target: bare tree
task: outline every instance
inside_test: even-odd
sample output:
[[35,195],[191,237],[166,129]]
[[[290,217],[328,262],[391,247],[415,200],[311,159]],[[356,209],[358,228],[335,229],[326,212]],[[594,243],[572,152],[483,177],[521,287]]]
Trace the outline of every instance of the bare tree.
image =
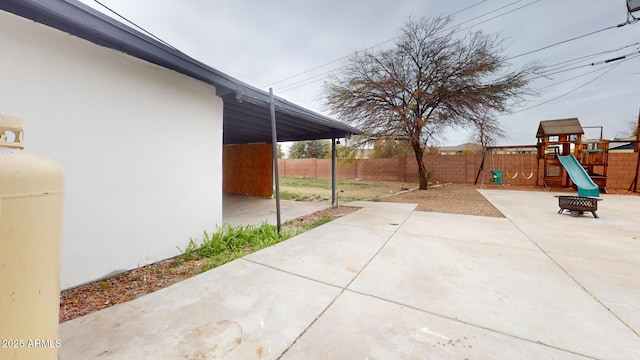
[[479,143],[484,149],[488,146],[495,145],[498,139],[507,138],[507,134],[495,116],[485,113],[470,119],[473,132],[470,138],[471,142]]
[[463,36],[455,36],[455,29],[446,29],[453,19],[439,17],[432,20],[424,18],[417,21],[409,19],[405,25],[395,47],[390,50],[357,52],[350,56],[347,64],[339,75],[334,77],[325,84],[326,97],[325,102],[330,112],[341,119],[364,130],[369,140],[376,139],[399,140],[409,142],[416,159],[420,180],[419,189],[428,189],[427,174],[423,159],[427,143],[444,128],[452,125],[467,126],[477,118],[476,114],[507,111],[510,106],[521,100],[523,95],[530,93],[526,87],[533,75],[538,73],[539,65],[529,64],[516,71],[509,71],[505,57],[501,56],[501,43],[496,36],[490,36],[478,31],[470,32]]

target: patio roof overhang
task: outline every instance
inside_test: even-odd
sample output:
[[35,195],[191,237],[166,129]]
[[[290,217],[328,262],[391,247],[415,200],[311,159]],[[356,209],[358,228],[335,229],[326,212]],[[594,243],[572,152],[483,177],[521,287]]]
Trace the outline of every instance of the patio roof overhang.
[[[0,9],[82,38],[98,45],[113,49],[160,66],[170,69],[215,86],[217,95],[223,99],[223,144],[234,144],[272,142],[269,93],[242,82],[190,57],[171,46],[127,26],[76,0],[5,0],[0,3]],[[279,97],[274,97],[276,117],[277,141],[290,141],[341,138],[363,133],[360,130],[289,102]]]

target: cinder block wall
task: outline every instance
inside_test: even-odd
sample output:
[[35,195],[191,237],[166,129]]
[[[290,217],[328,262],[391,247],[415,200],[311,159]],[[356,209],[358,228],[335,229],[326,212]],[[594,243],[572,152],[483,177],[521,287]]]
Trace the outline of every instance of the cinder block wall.
[[363,180],[378,181],[400,181],[399,165],[398,164],[401,158],[386,158],[384,159],[373,159],[359,160],[357,163],[358,166],[356,171],[357,177]]
[[[417,163],[413,156],[401,156],[396,158],[382,159],[360,159],[350,163],[338,163],[337,170],[338,179],[359,179],[373,181],[393,181],[418,183]],[[503,180],[506,185],[536,185],[536,180],[542,172],[542,163],[537,161],[536,154],[495,154],[486,156],[485,163],[484,182],[489,184],[492,176],[490,169],[498,169],[503,171]],[[470,154],[468,155],[425,155],[424,161],[426,169],[431,175],[430,181],[461,183],[473,183],[475,179],[483,159],[483,154]],[[331,178],[331,159],[279,159],[280,176],[286,177]],[[609,153],[607,189],[627,189],[633,179],[638,154],[632,153]]]
[[610,153],[609,155],[607,177],[607,188],[610,189],[627,190],[634,178],[638,153]]

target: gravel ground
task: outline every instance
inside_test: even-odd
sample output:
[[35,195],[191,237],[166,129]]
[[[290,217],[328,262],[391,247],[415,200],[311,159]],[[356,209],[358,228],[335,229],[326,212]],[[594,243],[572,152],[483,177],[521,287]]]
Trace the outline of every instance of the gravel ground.
[[[179,261],[173,258],[160,262],[136,269],[105,279],[62,292],[61,296],[59,321],[63,322],[108,307],[131,300],[160,289],[200,273],[205,260]],[[456,184],[435,185],[428,190],[416,190],[402,191],[396,195],[388,195],[378,198],[382,201],[418,203],[417,211],[426,211],[498,217],[504,216],[478,192],[476,186]],[[291,228],[301,228],[319,219],[329,215],[336,219],[358,209],[345,206],[329,209],[296,219],[283,226]]]

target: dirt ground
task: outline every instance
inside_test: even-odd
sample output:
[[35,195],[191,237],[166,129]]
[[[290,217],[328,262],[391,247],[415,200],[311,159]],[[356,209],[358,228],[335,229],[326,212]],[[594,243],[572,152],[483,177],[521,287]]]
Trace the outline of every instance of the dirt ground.
[[414,203],[418,204],[416,210],[421,211],[484,216],[497,217],[504,217],[502,213],[498,210],[477,191],[477,187],[473,185],[457,184],[438,184],[427,190],[415,190],[402,193],[394,196],[383,197],[382,201]]
[[[116,304],[125,302],[155,291],[200,273],[205,260],[180,261],[176,258],[166,260],[117,275],[113,277],[62,292],[60,306],[60,322],[64,322],[72,319]],[[504,216],[476,190],[479,186],[460,184],[436,184],[428,190],[411,190],[408,184],[388,183],[386,188],[374,187],[371,193],[360,193],[359,196],[368,197],[375,201],[418,203],[417,210],[422,211],[498,217]],[[328,215],[336,219],[358,209],[346,206],[339,206],[305,216],[284,224],[284,228],[302,228]],[[485,184],[484,188],[537,191],[545,191],[541,188],[529,187],[508,187]],[[343,196],[353,196],[345,189]]]

